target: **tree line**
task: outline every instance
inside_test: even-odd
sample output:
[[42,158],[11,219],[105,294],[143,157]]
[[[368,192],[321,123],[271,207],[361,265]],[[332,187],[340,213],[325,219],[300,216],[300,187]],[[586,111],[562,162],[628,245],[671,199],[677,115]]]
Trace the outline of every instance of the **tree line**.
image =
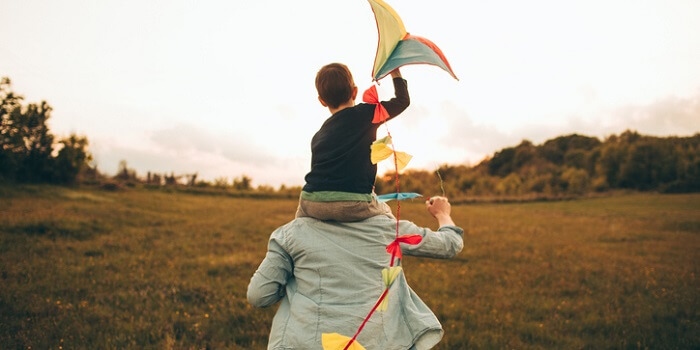
[[[574,196],[619,189],[625,189],[671,193],[700,191],[700,134],[688,137],[658,137],[642,135],[634,131],[626,131],[618,135],[610,135],[602,141],[598,138],[574,134],[554,138],[538,145],[526,140],[516,146],[502,149],[474,166],[458,165],[443,165],[435,172],[420,170],[410,170],[401,175],[401,190],[429,195],[441,194],[443,188],[450,197],[505,196]],[[376,193],[386,193],[394,190],[394,172],[377,179]]]
[[[401,191],[422,193],[427,196],[443,193],[453,198],[496,196],[511,197],[566,197],[619,189],[628,189],[669,193],[686,192],[700,192],[700,134],[687,137],[658,137],[642,135],[634,131],[626,131],[621,134],[608,136],[603,140],[593,137],[575,134],[557,137],[537,146],[526,140],[514,147],[506,147],[475,165],[442,165],[436,172],[424,170],[409,170],[401,175]],[[278,189],[265,185],[253,187],[251,178],[243,175],[230,181],[223,176],[210,182],[197,179],[197,173],[180,175],[148,172],[145,178],[139,176],[122,161],[116,176],[108,177],[99,173],[88,150],[88,137],[74,134],[58,139],[50,132],[47,123],[53,108],[45,101],[38,103],[24,103],[24,98],[12,91],[10,78],[1,78],[0,86],[0,181],[14,183],[44,183],[73,184],[91,179],[113,187],[121,183],[132,186],[137,184],[163,186],[170,185],[252,192],[293,194],[300,192],[300,187],[287,187],[283,185]],[[375,192],[381,194],[395,191],[395,174],[391,172],[378,177],[375,183]]]

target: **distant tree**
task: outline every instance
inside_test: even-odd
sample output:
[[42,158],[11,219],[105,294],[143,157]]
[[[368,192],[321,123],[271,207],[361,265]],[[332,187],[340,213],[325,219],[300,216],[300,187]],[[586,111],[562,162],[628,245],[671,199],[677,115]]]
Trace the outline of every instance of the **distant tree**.
[[559,165],[563,165],[566,159],[567,152],[575,151],[589,151],[599,146],[601,142],[597,138],[593,137],[584,136],[576,134],[572,134],[554,138],[545,142],[540,148],[541,155],[552,163]]
[[256,189],[257,192],[266,193],[273,193],[275,192],[275,188],[269,185],[258,185]]
[[164,175],[165,185],[168,186],[172,186],[177,184],[178,177],[176,176],[175,175],[172,171],[170,175]]
[[[52,107],[45,101],[23,105],[23,97],[14,93],[11,88],[11,82],[9,78],[1,78],[0,86],[0,179],[21,182],[38,182],[75,183],[82,170],[88,169],[88,165],[92,158],[87,150],[88,142],[86,137],[73,134],[66,138],[59,141],[57,145],[53,144],[55,137],[50,132],[47,122],[51,115]],[[54,146],[59,146],[58,153],[54,152]]]
[[499,181],[496,185],[495,189],[497,194],[504,195],[517,195],[522,194],[522,190],[523,184],[521,179],[516,173],[512,173],[507,176]]
[[117,175],[115,177],[116,179],[124,181],[137,181],[137,175],[135,170],[128,167],[127,161],[125,160],[120,160],[118,167]]
[[21,158],[16,149],[19,145],[19,140],[17,136],[18,130],[13,124],[10,115],[17,110],[21,110],[21,103],[24,98],[13,93],[11,89],[11,80],[5,77],[0,79],[0,173],[0,179],[10,180],[14,181],[18,165]]
[[52,180],[52,150],[54,137],[50,133],[46,123],[50,116],[51,108],[44,100],[39,104],[31,103],[22,107],[22,97],[13,93],[11,89],[11,81],[7,78],[1,78],[0,83],[0,139],[2,143],[2,150],[3,154],[0,159],[3,163],[3,177],[22,182],[39,182]]
[[188,186],[195,186],[197,182],[196,181],[198,174],[199,173],[195,173],[188,175]]
[[603,145],[601,149],[601,153],[598,164],[596,167],[596,173],[605,178],[606,183],[611,187],[615,188],[618,187],[620,180],[620,167],[624,158],[626,150],[626,145],[620,142],[616,136],[610,136]]
[[63,146],[59,151],[55,160],[55,177],[58,182],[65,183],[74,183],[77,179],[79,174],[89,167],[89,162],[92,161],[92,155],[87,151],[88,142],[87,138],[72,134],[67,138],[63,139],[59,142]]
[[552,194],[552,185],[553,175],[550,173],[541,174],[535,175],[527,179],[524,185],[524,192],[535,193]]
[[251,190],[252,188],[252,179],[245,175],[240,176],[242,177],[236,177],[233,181],[233,188],[237,190]]
[[584,170],[571,167],[573,168],[568,168],[562,173],[561,178],[567,193],[580,195],[585,193],[588,191],[590,184],[590,179],[588,173]]
[[537,156],[537,150],[535,146],[528,140],[523,140],[515,149],[515,155],[514,153],[512,168],[513,166],[513,171],[517,171],[517,169],[520,169],[534,160]]
[[512,172],[514,169],[513,165],[514,163],[513,161],[515,157],[516,153],[516,149],[513,147],[509,147],[495,153],[493,157],[489,160],[488,165],[489,173],[490,175],[505,176]]
[[214,179],[214,181],[213,185],[218,188],[226,188],[229,186],[229,182],[227,178],[225,177],[218,177]]

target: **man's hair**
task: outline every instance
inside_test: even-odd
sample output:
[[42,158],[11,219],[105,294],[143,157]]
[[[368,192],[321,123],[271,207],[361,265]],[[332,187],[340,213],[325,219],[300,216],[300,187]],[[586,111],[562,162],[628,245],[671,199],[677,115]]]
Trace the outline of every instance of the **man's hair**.
[[351,99],[355,86],[353,78],[347,66],[339,63],[331,63],[321,68],[317,73],[315,83],[319,96],[329,107],[336,108]]

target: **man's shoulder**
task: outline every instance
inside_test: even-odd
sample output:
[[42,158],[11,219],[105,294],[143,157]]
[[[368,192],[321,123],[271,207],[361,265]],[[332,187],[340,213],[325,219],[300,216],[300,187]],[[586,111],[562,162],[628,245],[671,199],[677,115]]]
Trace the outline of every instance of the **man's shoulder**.
[[329,221],[325,221],[310,217],[299,217],[282,226],[286,231],[291,232],[307,229],[335,231],[354,230],[365,230],[369,227],[383,228],[384,226],[391,227],[395,226],[395,220],[390,218],[385,215],[377,215],[364,220],[349,222]]

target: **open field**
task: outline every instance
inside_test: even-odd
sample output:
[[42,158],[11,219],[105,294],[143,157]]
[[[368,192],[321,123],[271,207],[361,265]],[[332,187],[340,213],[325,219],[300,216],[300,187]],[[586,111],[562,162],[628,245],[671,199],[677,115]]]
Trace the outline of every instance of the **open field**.
[[[117,192],[37,186],[17,189],[0,188],[0,349],[143,348],[264,348],[275,307],[254,310],[244,299],[248,280],[264,255],[269,232],[293,218],[295,200],[258,200],[135,189]],[[464,205],[453,207],[453,219],[467,231],[464,251],[454,260],[431,260],[408,257],[403,262],[409,283],[434,311],[447,331],[439,349],[486,348],[635,348],[700,348],[700,195],[635,194],[616,197],[560,202]],[[402,205],[402,217],[436,228],[420,201]]]

